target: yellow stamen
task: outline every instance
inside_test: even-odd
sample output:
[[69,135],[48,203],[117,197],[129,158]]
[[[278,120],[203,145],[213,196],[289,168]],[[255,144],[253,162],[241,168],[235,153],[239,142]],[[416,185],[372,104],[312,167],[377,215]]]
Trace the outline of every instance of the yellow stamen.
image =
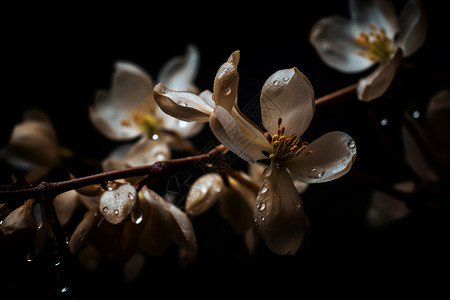
[[369,25],[371,32],[367,33],[362,31],[358,36],[353,39],[355,43],[361,50],[356,53],[372,61],[376,61],[383,62],[388,59],[392,52],[392,40],[387,36],[384,28],[379,28],[373,24]]
[[[284,134],[286,130],[286,127],[281,127],[282,120],[280,117],[278,120],[278,126],[277,133],[272,136],[272,152],[269,156],[269,158],[275,160],[276,163],[284,162],[285,163],[291,161],[295,159],[299,159],[307,154],[301,155],[304,150],[305,150],[308,143],[306,142],[301,142],[301,139],[294,132],[288,139]],[[312,151],[308,151],[307,153],[312,153]]]

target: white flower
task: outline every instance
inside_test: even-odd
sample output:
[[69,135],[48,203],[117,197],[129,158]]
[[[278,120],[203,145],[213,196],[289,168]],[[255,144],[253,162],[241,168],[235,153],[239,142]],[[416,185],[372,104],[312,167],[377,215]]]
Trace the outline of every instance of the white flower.
[[421,3],[416,0],[409,1],[404,7],[401,13],[397,17],[393,4],[388,0],[373,0],[367,1],[349,0],[350,19],[335,15],[319,20],[313,27],[310,34],[310,41],[317,51],[322,60],[331,67],[346,73],[355,73],[364,71],[378,64],[376,69],[358,82],[357,92],[359,100],[368,101],[381,97],[390,85],[403,58],[412,55],[425,41],[427,26],[427,16]]
[[[93,124],[104,136],[117,141],[129,141],[139,138],[138,142],[122,145],[112,152],[110,156],[104,163],[104,170],[110,170],[139,165],[150,164],[156,161],[168,159],[172,155],[169,146],[175,147],[177,142],[168,132],[175,133],[178,137],[187,138],[197,134],[202,128],[202,123],[189,123],[175,119],[161,111],[154,102],[152,95],[154,85],[151,76],[138,66],[128,62],[116,62],[116,68],[112,81],[112,87],[110,91],[98,91],[94,104],[89,108],[90,118]],[[163,66],[158,79],[167,84],[175,90],[196,92],[197,90],[193,83],[198,68],[199,60],[198,50],[191,44],[185,56],[173,58]]]
[[214,94],[206,98],[207,92],[203,92],[200,96],[188,93],[179,93],[168,90],[161,85],[156,85],[154,93],[155,99],[164,111],[187,121],[191,118],[197,120],[209,121],[212,130],[219,141],[236,154],[251,163],[264,159],[271,159],[270,165],[264,173],[266,178],[257,196],[253,214],[259,230],[269,248],[275,253],[284,254],[293,254],[298,250],[308,224],[298,192],[294,184],[293,179],[308,183],[326,182],[340,177],[348,172],[356,155],[356,146],[354,140],[345,133],[336,131],[325,134],[310,144],[301,141],[300,137],[307,128],[313,116],[315,105],[313,89],[306,77],[295,68],[278,71],[268,78],[262,89],[260,101],[263,125],[270,136],[268,140],[263,130],[253,124],[238,110],[237,95],[238,77],[236,68],[239,57],[237,51],[230,56],[227,62],[220,67],[214,83]]

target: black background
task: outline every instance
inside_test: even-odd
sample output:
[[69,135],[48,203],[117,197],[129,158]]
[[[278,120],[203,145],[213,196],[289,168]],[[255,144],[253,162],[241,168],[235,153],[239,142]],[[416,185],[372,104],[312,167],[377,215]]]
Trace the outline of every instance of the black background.
[[[249,6],[231,2],[179,5],[174,3],[163,5],[150,2],[143,4],[108,4],[100,8],[76,3],[52,6],[35,5],[3,9],[2,22],[2,94],[0,114],[0,142],[6,144],[13,126],[22,119],[22,112],[28,108],[40,108],[47,112],[54,123],[60,143],[74,150],[82,156],[103,159],[116,144],[102,136],[89,122],[87,106],[93,102],[95,90],[109,88],[115,60],[126,60],[138,64],[156,79],[161,66],[173,56],[183,54],[187,45],[193,42],[199,49],[201,57],[199,74],[195,82],[201,89],[211,89],[217,69],[234,50],[240,50],[239,75],[239,101],[241,108],[258,102],[260,90],[267,78],[277,70],[296,67],[310,80],[317,98],[356,82],[361,75],[344,75],[324,65],[307,39],[313,22],[331,14],[348,15],[346,1],[315,1],[286,3],[282,1],[267,3],[257,2]],[[392,287],[403,292],[419,289],[431,292],[441,288],[448,271],[448,219],[437,218],[431,214],[415,214],[386,228],[372,230],[367,227],[366,215],[373,186],[350,173],[335,181],[311,186],[302,197],[312,228],[312,237],[306,248],[291,256],[274,255],[262,244],[254,256],[249,256],[242,241],[219,216],[214,210],[194,220],[199,246],[199,257],[194,264],[186,268],[177,267],[175,247],[160,257],[150,257],[141,277],[133,284],[122,283],[120,267],[108,264],[100,271],[92,274],[81,271],[72,271],[74,295],[144,295],[149,298],[161,293],[166,296],[187,294],[195,296],[248,293],[255,296],[271,292],[302,296],[307,290],[319,295],[331,290],[341,295],[363,295]],[[318,110],[305,136],[312,140],[327,132],[337,130],[345,131],[355,139],[359,150],[354,166],[390,183],[403,178],[387,151],[382,148],[367,117],[368,106],[387,111],[382,101],[369,104],[355,100],[327,109]],[[418,97],[410,100],[420,104],[441,83],[431,79],[436,72],[448,77],[448,24],[443,2],[423,1],[429,15],[428,35],[424,45],[407,60],[420,66],[413,88],[408,94]],[[24,290],[50,295],[58,280],[44,258],[31,265],[18,261],[12,262],[18,267],[5,276],[15,283],[14,294]],[[199,148],[216,142],[207,127],[203,133],[192,140]],[[96,170],[73,167],[78,176],[93,174]],[[231,157],[237,168],[243,167],[238,157]],[[388,127],[393,133],[393,142],[397,144],[395,127]],[[405,1],[394,1],[397,8],[401,8]]]

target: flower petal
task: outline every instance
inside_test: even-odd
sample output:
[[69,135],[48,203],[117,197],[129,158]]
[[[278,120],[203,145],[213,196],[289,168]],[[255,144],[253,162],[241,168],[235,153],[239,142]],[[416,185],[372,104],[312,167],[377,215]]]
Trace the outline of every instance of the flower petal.
[[254,208],[254,220],[258,229],[266,243],[269,249],[275,253],[283,255],[288,254],[294,255],[300,246],[307,229],[307,222],[306,217],[299,193],[297,191],[287,170],[283,168],[277,169],[272,165],[272,171],[261,188],[256,199],[256,204]]
[[128,183],[124,184],[117,184],[117,187],[111,190],[106,190],[100,198],[99,203],[99,209],[107,221],[113,224],[117,224],[121,222],[130,215],[133,210],[138,203],[138,199],[136,190],[133,185]]
[[308,80],[296,67],[290,69],[280,70],[276,72],[267,79],[262,89],[260,101],[261,105],[261,113],[263,125],[268,132],[272,135],[277,132],[278,124],[278,119],[282,117],[282,126],[286,127],[285,135],[289,136],[294,133],[299,136],[306,130],[312,119],[314,114],[315,105],[313,88]]
[[402,11],[399,18],[399,27],[398,46],[402,48],[405,57],[407,57],[413,53],[424,43],[427,32],[428,20],[423,4],[418,1],[409,1],[405,6]]
[[59,220],[62,226],[66,225],[70,219],[72,215],[78,204],[78,192],[75,190],[69,190],[58,195],[54,198],[53,203]]
[[153,87],[154,85],[151,76],[148,74],[141,68],[133,63],[120,61],[115,64],[116,69],[113,78],[111,93],[112,101],[113,105],[120,111],[129,112],[133,109],[138,107],[142,103],[143,103],[152,96]]
[[350,169],[356,156],[356,145],[353,139],[345,133],[337,131],[333,131],[323,135],[308,145],[304,151],[312,151],[312,153],[288,164],[287,167],[291,172],[292,177],[306,183],[313,183],[330,181],[340,177],[347,173]]
[[153,95],[156,102],[163,112],[171,116],[180,120],[187,121],[207,122],[209,119],[209,115],[212,113],[213,109],[210,105],[203,100],[203,98],[195,94],[187,92],[182,92],[169,89],[159,82],[154,88]]
[[216,74],[214,84],[213,91],[213,100],[215,101],[216,105],[224,107],[228,111],[230,112],[235,103],[237,98],[237,94],[239,79],[239,75],[237,70],[237,66],[239,61],[240,55],[240,51],[238,50],[233,52],[225,63],[221,65]]
[[123,111],[119,110],[113,103],[109,93],[103,91],[99,91],[96,93],[95,104],[90,106],[89,107],[89,116],[92,123],[96,129],[109,139],[120,141],[132,139],[141,134],[141,130],[134,126],[124,126],[122,123],[123,120],[130,120],[130,110]]
[[246,161],[253,163],[258,160],[267,158],[263,153],[263,151],[268,151],[270,147],[269,143],[262,133],[256,129],[246,120],[242,118],[238,112],[234,112],[233,116],[224,108],[218,105],[214,110],[210,117],[210,127],[217,139],[226,147]]
[[309,40],[316,50],[320,58],[329,66],[339,71],[346,73],[355,73],[364,71],[374,65],[375,63],[357,54],[360,49],[353,40],[360,34],[360,28],[354,23],[340,16],[333,16],[331,17],[322,19],[314,24],[310,33]]
[[382,28],[386,31],[387,36],[392,39],[396,33],[397,27],[397,16],[392,1],[386,0],[362,0],[352,0],[349,2],[350,6],[350,13],[352,22],[356,23],[361,30],[366,32],[370,32],[370,25],[372,24]]
[[202,176],[195,180],[190,188],[188,193],[186,197],[185,210],[188,215],[199,215],[203,213],[214,205],[219,198],[224,187],[223,181],[220,175],[214,173],[210,173]]
[[357,94],[359,99],[363,101],[370,101],[380,97],[384,94],[390,85],[402,60],[403,56],[401,48],[398,48],[394,55],[387,61],[376,68],[376,70],[366,77],[359,80],[357,90]]
[[178,56],[173,58],[167,62],[163,66],[158,76],[158,82],[162,83],[169,88],[173,90],[180,91],[185,91],[196,92],[196,89],[193,89],[193,83],[197,75],[200,60],[200,56],[198,48],[194,45],[190,43],[187,48],[186,54],[182,56]]

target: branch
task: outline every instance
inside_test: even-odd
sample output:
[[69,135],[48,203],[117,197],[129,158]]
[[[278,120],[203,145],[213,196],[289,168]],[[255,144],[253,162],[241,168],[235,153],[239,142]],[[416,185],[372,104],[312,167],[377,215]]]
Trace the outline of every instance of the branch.
[[37,186],[22,188],[16,188],[13,183],[12,189],[0,191],[0,203],[16,200],[24,200],[32,198],[44,197],[48,195],[55,196],[67,191],[95,184],[99,184],[114,180],[139,176],[148,176],[145,182],[149,182],[154,179],[159,178],[178,170],[182,169],[195,167],[201,164],[210,163],[216,161],[218,157],[225,155],[229,150],[224,146],[220,144],[207,153],[188,157],[157,162],[151,165],[139,166],[126,169],[107,172],[64,181],[51,183],[45,182],[40,182]]

